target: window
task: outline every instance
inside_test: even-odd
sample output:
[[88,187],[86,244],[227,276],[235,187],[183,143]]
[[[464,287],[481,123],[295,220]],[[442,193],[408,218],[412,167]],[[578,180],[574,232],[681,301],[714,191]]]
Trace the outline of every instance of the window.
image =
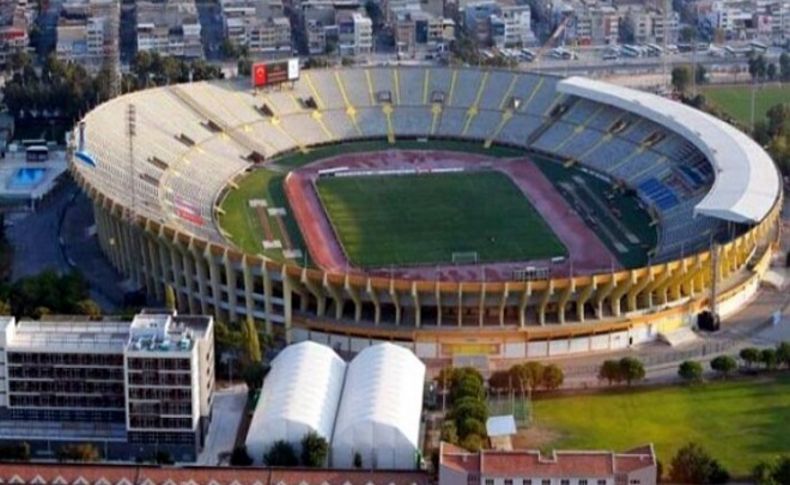
[[511,479],[505,479],[504,481],[504,485],[513,485],[513,480]]
[[578,485],[588,485],[588,481],[585,479],[581,479],[578,481]]
[[560,485],[570,485],[570,480],[566,479],[562,479],[560,482]]
[[523,479],[522,481],[522,485],[532,485],[532,480],[530,479]]
[[551,480],[549,479],[544,479],[541,481],[541,485],[551,485]]
[[641,483],[639,479],[631,479],[630,482],[630,484],[635,485],[637,485]]
[[605,479],[600,479],[597,481],[597,485],[606,485],[606,483],[607,483]]
[[485,479],[485,485],[494,485],[494,480],[492,479]]

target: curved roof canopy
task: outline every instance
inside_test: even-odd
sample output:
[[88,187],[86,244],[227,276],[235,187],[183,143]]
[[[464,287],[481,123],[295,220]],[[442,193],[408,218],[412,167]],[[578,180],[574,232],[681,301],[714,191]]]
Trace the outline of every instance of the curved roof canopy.
[[362,457],[364,467],[403,469],[414,468],[416,461],[416,451],[419,446],[419,431],[425,371],[425,365],[409,350],[391,343],[383,343],[366,348],[357,355],[348,366],[344,390],[338,412],[332,446],[333,463],[335,467],[352,467],[355,452]]
[[584,98],[613,106],[651,120],[682,136],[702,151],[714,168],[715,180],[711,189],[695,208],[695,213],[739,223],[755,223],[763,219],[770,211],[780,193],[781,187],[779,176],[771,158],[756,142],[734,127],[710,115],[680,103],[652,94],[581,77],[570,77],[558,83],[557,88],[559,92]]
[[330,347],[307,341],[286,347],[273,361],[271,370],[267,376],[251,422],[246,441],[248,452],[256,463],[260,463],[264,454],[275,441],[284,440],[297,445],[306,433],[313,431],[329,441],[332,435],[335,416],[343,385],[346,364]]

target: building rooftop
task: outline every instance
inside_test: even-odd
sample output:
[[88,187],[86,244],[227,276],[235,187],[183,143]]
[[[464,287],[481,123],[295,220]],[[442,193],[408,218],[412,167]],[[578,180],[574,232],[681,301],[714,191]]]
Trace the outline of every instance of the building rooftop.
[[460,472],[480,474],[486,476],[536,476],[548,478],[559,477],[608,477],[617,473],[632,472],[643,468],[655,466],[655,457],[652,445],[643,446],[623,453],[617,453],[609,451],[555,451],[550,454],[544,454],[537,450],[515,450],[511,451],[491,450],[484,450],[474,453],[447,443],[442,443],[440,449],[440,465]]
[[[57,348],[64,351],[121,352],[128,341],[130,322],[75,320],[61,320],[41,321],[23,320],[16,324],[11,337],[6,345],[11,350],[33,350]],[[12,322],[14,318],[6,317],[4,323]]]

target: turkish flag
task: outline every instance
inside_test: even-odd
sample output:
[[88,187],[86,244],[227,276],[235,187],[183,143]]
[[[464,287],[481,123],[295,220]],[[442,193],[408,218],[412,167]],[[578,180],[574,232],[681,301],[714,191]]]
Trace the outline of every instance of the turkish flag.
[[261,63],[252,65],[252,76],[253,86],[257,87],[266,85],[267,81],[267,69],[265,64]]

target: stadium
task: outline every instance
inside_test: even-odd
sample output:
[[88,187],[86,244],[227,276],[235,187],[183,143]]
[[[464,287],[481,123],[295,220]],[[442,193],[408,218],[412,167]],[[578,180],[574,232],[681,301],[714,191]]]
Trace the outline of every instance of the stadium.
[[725,318],[754,296],[778,239],[781,181],[770,157],[751,139],[728,124],[689,107],[655,95],[584,78],[473,68],[403,66],[305,70],[282,83],[254,89],[248,80],[201,82],[151,89],[117,97],[88,113],[74,137],[72,173],[93,201],[100,246],[121,274],[159,300],[170,285],[184,311],[209,313],[226,322],[251,317],[290,341],[314,340],[354,354],[376,342],[391,341],[413,349],[423,360],[482,354],[494,358],[522,358],[622,348],[664,336],[695,323],[699,312],[711,309]]

